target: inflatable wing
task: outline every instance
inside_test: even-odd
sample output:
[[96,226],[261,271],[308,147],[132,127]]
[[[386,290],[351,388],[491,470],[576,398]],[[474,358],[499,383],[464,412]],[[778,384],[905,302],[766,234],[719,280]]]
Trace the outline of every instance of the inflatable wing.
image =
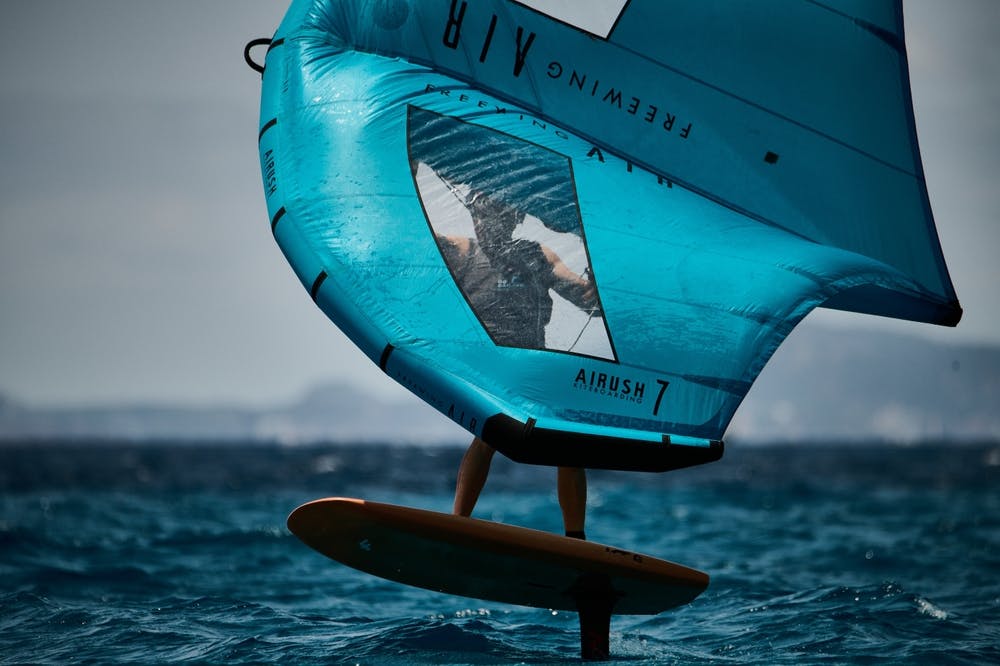
[[716,459],[730,418],[768,359],[798,322],[817,305],[951,326],[962,316],[933,225],[914,129],[900,3],[784,1],[682,0],[294,0],[268,49],[264,65],[259,148],[273,236],[313,300],[381,369],[430,404],[513,459],[529,463],[662,471]]

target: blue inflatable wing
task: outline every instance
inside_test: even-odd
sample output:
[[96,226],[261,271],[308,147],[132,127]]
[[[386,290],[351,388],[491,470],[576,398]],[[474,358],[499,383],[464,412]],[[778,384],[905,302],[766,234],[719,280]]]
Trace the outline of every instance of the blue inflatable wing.
[[653,0],[560,2],[539,0],[294,0],[268,49],[264,66],[259,149],[273,236],[313,300],[380,368],[430,404],[513,459],[529,463],[660,471],[716,460],[731,417],[764,365],[796,324],[817,305],[951,326],[962,316],[936,235],[915,136],[899,2],[760,2]]

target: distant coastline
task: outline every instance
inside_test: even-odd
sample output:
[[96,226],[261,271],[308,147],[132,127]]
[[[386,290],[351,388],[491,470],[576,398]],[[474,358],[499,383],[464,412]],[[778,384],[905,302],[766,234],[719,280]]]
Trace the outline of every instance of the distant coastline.
[[[970,345],[946,345],[911,337],[881,333],[814,329],[808,336],[790,336],[758,378],[727,432],[727,442],[772,443],[820,442],[837,443],[879,442],[901,444],[937,442],[972,443],[1000,441],[1000,348]],[[469,440],[464,430],[413,396],[388,401],[342,384],[320,385],[290,404],[264,408],[233,406],[224,407],[153,404],[76,407],[32,407],[0,394],[0,444],[21,441],[147,441],[305,444],[318,442],[459,445]]]

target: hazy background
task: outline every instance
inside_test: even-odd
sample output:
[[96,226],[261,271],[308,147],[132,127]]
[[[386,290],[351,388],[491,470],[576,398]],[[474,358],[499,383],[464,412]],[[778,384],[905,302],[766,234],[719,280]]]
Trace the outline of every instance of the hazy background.
[[[5,2],[0,29],[0,396],[36,408],[147,403],[265,407],[296,401],[317,384],[342,382],[382,398],[404,399],[405,392],[381,374],[310,302],[271,237],[262,191],[257,152],[259,76],[243,63],[242,48],[250,38],[271,36],[285,10],[285,2],[253,0],[114,0]],[[793,335],[789,345],[827,344],[830,329],[882,330],[945,343],[1000,348],[1000,222],[1000,3],[996,0],[907,0],[904,5],[915,111],[929,190],[943,248],[966,316],[956,330],[822,311],[812,315]],[[744,408],[753,419],[753,393]],[[887,334],[887,349],[898,344]],[[990,369],[986,383],[997,385]]]

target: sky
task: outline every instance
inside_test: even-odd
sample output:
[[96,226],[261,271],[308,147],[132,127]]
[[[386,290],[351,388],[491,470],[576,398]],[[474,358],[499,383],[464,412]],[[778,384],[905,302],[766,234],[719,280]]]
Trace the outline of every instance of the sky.
[[[304,292],[272,239],[264,203],[257,150],[260,79],[243,61],[243,46],[252,38],[272,35],[287,4],[260,0],[59,0],[7,3],[0,27],[0,390],[0,395],[30,406],[73,406],[160,402],[205,405],[269,406],[291,402],[317,383],[342,382],[385,397],[404,394],[323,317]],[[956,330],[822,310],[809,316],[796,334],[807,335],[811,327],[877,328],[950,342],[1000,345],[1000,178],[1000,0],[906,0],[904,6],[915,113],[929,192],[944,253],[966,315]]]

